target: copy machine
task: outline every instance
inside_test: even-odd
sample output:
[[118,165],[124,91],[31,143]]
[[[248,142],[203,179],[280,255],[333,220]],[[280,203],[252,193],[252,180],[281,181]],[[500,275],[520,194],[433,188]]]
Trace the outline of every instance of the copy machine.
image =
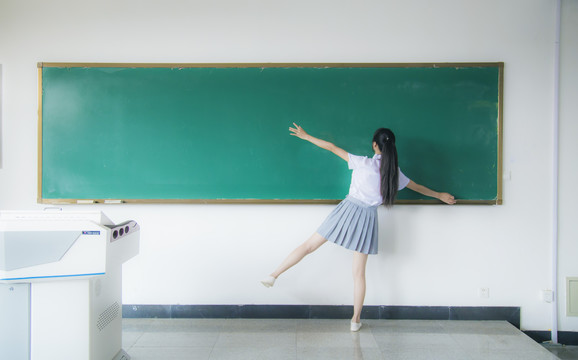
[[125,360],[130,358],[122,348],[122,264],[139,253],[140,226],[134,221],[115,224],[101,212],[74,212],[52,211],[30,212],[6,212],[0,212],[0,359],[21,360],[54,360],[58,359],[83,360]]

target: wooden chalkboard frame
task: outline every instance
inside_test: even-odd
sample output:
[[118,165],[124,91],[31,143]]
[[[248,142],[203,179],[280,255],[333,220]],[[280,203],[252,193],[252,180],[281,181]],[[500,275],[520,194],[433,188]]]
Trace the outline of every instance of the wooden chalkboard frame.
[[[80,63],[58,62],[40,62],[37,64],[38,70],[38,188],[37,199],[38,203],[59,205],[64,204],[159,204],[336,204],[341,200],[309,199],[115,199],[63,199],[43,198],[42,189],[42,168],[43,130],[42,108],[43,104],[42,69],[46,67],[85,68],[97,67],[102,68],[112,67],[131,68],[273,68],[298,67],[325,68],[339,67],[354,68],[373,68],[377,67],[390,68],[412,68],[497,67],[499,72],[498,87],[497,156],[496,162],[497,174],[497,194],[495,199],[489,200],[470,200],[458,199],[456,204],[469,205],[501,205],[503,201],[502,196],[503,115],[503,96],[504,62],[441,63]],[[442,204],[434,199],[423,199],[421,200],[397,200],[395,204]]]

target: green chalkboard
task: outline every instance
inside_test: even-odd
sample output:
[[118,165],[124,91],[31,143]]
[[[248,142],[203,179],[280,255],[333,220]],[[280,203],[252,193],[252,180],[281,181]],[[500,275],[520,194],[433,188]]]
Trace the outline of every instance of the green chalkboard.
[[[501,203],[501,97],[503,63],[460,64],[68,64],[40,63],[39,68],[40,125],[39,203],[74,203],[78,200],[141,202],[331,202],[346,197],[351,174],[346,163],[334,155],[289,135],[288,127],[295,121],[313,135],[328,140],[354,154],[372,156],[371,138],[376,127],[389,127],[396,133],[400,167],[408,177],[431,188],[451,192],[463,203]],[[399,202],[422,203],[425,198],[407,189],[398,194]]]

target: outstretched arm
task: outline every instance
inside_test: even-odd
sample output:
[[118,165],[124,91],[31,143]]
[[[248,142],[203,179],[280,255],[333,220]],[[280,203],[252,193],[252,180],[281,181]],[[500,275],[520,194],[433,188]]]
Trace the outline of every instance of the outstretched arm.
[[410,189],[417,192],[430,197],[436,198],[442,201],[447,204],[455,204],[456,202],[453,195],[448,193],[440,192],[436,192],[422,185],[416,183],[410,180],[409,184],[406,186]]
[[298,124],[292,123],[296,128],[290,127],[289,130],[291,131],[291,135],[310,142],[315,145],[323,149],[330,151],[344,160],[348,162],[349,158],[348,152],[344,150],[329,142],[312,136],[307,133],[304,129],[297,125]]

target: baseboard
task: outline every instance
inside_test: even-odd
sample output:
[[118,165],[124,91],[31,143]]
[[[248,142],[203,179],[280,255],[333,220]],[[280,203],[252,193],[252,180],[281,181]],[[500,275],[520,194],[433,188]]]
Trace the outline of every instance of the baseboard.
[[[261,318],[272,318],[321,319],[347,319],[351,317],[353,311],[352,306],[342,305],[338,306],[316,305],[123,305],[123,318]],[[446,320],[498,320],[507,321],[516,327],[520,329],[520,307],[465,307],[423,306],[364,306],[361,318],[368,319]]]
[[[578,345],[578,332],[564,331],[558,331],[558,343],[565,345],[574,345],[574,346]],[[540,343],[551,341],[551,331],[524,331],[524,333],[537,342]]]

